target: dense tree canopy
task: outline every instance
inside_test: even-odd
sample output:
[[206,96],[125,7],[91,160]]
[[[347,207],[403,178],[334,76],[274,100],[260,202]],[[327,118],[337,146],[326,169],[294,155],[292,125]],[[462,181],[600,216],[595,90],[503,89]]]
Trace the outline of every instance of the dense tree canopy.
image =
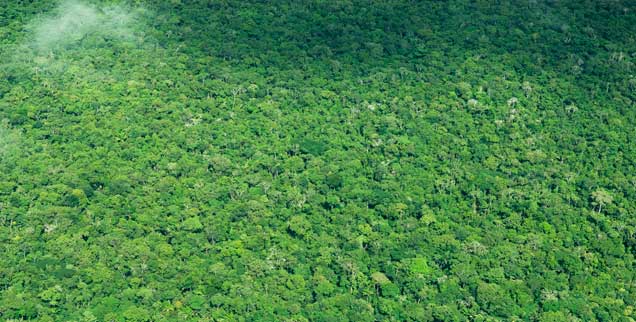
[[636,315],[636,4],[632,0],[408,1],[183,0],[89,1],[81,2],[7,1],[0,10],[0,321],[635,321]]

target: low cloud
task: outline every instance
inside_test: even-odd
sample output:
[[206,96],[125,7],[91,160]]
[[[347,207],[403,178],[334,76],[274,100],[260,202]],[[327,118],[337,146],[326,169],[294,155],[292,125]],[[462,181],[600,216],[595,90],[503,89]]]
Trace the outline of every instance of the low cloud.
[[28,27],[34,35],[30,44],[33,49],[40,51],[48,51],[62,49],[72,46],[81,46],[83,41],[95,37],[114,39],[135,39],[135,28],[140,10],[121,6],[114,6],[100,7],[78,1],[63,1],[54,11],[51,15],[32,21]]

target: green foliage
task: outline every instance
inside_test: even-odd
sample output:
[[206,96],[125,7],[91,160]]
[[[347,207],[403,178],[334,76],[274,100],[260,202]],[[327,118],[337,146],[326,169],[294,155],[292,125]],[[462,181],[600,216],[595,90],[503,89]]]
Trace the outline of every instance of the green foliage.
[[0,321],[631,321],[635,320],[636,190],[636,94],[636,16],[632,0],[498,1],[237,1],[88,0],[84,1],[4,1],[0,23]]
[[427,259],[423,258],[412,258],[414,259],[407,260],[407,263],[409,271],[413,274],[418,274],[427,275],[433,272],[433,271],[429,266],[427,262]]

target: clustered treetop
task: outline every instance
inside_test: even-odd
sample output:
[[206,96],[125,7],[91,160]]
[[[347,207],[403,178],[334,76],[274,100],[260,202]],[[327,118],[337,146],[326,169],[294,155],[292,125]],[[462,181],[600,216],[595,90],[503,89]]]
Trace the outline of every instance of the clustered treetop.
[[53,1],[6,2],[0,20],[0,321],[634,321],[636,317],[635,255],[636,251],[636,77],[636,10],[629,0],[499,1],[205,1],[69,1],[58,7]]

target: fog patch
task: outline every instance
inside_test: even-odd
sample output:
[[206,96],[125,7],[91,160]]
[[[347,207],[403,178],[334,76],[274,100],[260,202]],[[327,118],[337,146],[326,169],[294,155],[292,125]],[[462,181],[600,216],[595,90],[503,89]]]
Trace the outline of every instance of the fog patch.
[[111,57],[116,57],[124,61],[152,47],[155,42],[148,39],[146,31],[153,14],[141,6],[132,6],[124,4],[96,4],[89,0],[62,0],[54,9],[33,18],[25,25],[26,36],[22,42],[14,45],[12,49],[6,48],[8,55],[0,64],[0,68],[12,66],[12,75],[18,78],[28,77],[42,81],[46,78],[51,85],[63,87],[102,80],[120,71],[121,66],[113,66]]
[[137,38],[136,27],[141,11],[140,9],[134,9],[124,6],[106,6],[102,7],[79,1],[63,1],[51,14],[32,21],[26,28],[34,35],[29,45],[33,49],[40,52],[48,52],[75,46],[85,46],[84,42],[111,40],[133,40]]

